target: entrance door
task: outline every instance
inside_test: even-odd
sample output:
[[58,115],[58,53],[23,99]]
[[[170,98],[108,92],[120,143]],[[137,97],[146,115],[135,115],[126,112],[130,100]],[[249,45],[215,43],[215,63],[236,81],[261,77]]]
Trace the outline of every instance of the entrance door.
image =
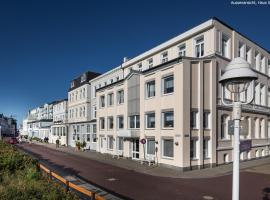
[[132,142],[132,159],[139,159],[139,139],[133,139]]

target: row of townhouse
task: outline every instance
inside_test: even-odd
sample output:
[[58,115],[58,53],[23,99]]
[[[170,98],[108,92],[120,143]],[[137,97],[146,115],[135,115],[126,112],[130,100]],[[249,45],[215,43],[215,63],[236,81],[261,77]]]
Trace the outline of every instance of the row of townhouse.
[[[241,136],[241,140],[250,140],[253,148],[247,152],[241,152],[241,159],[246,160],[269,155],[270,136],[270,55],[268,51],[216,18],[213,18],[131,59],[125,58],[122,64],[103,74],[91,72],[86,72],[72,81],[68,92],[68,99],[55,104],[53,108],[59,106],[59,110],[53,109],[53,123],[51,130],[50,142],[54,143],[56,139],[61,139],[61,144],[75,147],[76,141],[85,141],[88,149],[95,150],[99,152],[137,160],[155,161],[156,163],[178,167],[184,170],[195,168],[209,167],[233,161],[233,136],[229,134],[229,122],[232,118],[232,108],[221,103],[221,86],[218,81],[225,67],[233,58],[242,57],[252,66],[253,71],[259,75],[255,85],[255,97],[253,103],[243,107],[242,121],[246,121],[248,134]],[[240,100],[244,101],[249,98],[252,91],[250,89],[240,95]],[[232,100],[232,95],[225,89],[223,94],[227,102]]]
[[14,137],[17,136],[17,123],[16,118],[15,120],[12,116],[8,117],[3,114],[0,114],[0,138],[2,138],[4,136],[10,137]]

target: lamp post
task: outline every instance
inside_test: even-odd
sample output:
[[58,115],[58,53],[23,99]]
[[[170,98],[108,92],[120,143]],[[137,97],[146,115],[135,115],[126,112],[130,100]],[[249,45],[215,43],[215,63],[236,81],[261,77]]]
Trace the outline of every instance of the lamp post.
[[[254,82],[257,78],[257,75],[252,70],[248,62],[242,58],[239,57],[232,60],[226,67],[224,73],[221,77],[219,81],[222,85],[222,103],[225,105],[233,106],[234,133],[234,146],[233,169],[233,175],[232,198],[234,200],[239,200],[239,159],[240,131],[241,107],[241,105],[245,104],[249,104],[253,101],[254,97]],[[227,103],[224,99],[224,86],[233,94],[233,103]],[[240,102],[240,94],[247,91],[250,86],[252,93],[250,99],[246,98],[245,102]]]

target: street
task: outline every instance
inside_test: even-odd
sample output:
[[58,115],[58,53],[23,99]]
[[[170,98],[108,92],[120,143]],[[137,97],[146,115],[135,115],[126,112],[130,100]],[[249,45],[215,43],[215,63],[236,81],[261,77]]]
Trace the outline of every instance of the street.
[[[182,199],[186,200],[207,199],[216,199],[223,200],[231,199],[231,188],[232,176],[228,175],[211,178],[200,178],[194,179],[174,178],[153,176],[129,170],[92,160],[51,149],[40,145],[24,143],[17,146],[24,151],[30,152],[36,156],[41,160],[44,160],[52,166],[56,166],[60,169],[77,176],[81,177],[85,180],[107,190],[109,192],[115,193],[126,199],[137,199],[141,200],[146,199],[151,199],[155,200],[162,199]],[[270,199],[264,195],[270,193],[270,174],[255,173],[254,171],[242,171],[240,174],[240,199],[245,200],[252,200],[261,199],[265,200]]]

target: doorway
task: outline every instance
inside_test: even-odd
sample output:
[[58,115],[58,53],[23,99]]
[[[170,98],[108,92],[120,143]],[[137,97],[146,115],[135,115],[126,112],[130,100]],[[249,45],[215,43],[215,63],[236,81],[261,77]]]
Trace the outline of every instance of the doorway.
[[139,143],[139,139],[132,139],[132,159],[139,159],[139,145],[140,147]]

